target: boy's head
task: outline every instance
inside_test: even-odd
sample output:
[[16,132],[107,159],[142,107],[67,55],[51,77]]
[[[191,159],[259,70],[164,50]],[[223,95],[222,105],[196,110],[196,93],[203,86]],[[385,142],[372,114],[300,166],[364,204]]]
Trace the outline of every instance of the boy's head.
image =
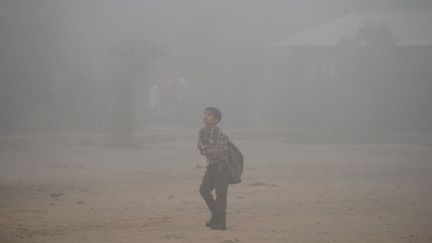
[[215,107],[207,107],[204,112],[203,121],[205,125],[214,125],[218,123],[221,120],[222,116],[222,115],[219,109]]

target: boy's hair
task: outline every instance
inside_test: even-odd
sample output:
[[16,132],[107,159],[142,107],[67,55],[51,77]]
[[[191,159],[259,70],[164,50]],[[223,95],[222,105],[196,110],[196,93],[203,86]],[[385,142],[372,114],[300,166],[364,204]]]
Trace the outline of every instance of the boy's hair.
[[218,121],[219,122],[221,121],[222,115],[221,111],[218,108],[214,107],[208,107],[204,110],[211,113]]

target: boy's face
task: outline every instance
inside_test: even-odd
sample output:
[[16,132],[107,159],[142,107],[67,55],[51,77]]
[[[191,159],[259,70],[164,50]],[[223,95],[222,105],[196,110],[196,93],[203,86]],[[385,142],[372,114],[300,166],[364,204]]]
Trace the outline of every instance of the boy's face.
[[211,125],[215,125],[218,121],[218,119],[214,117],[214,116],[211,112],[207,111],[204,111],[203,118],[203,122],[206,126]]

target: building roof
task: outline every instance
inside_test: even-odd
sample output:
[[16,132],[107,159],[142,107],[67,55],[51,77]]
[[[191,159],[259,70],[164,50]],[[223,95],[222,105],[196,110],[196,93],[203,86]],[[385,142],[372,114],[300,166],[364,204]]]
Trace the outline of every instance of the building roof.
[[353,40],[357,37],[359,29],[363,27],[368,22],[372,22],[386,25],[390,31],[392,36],[395,40],[397,45],[432,45],[432,10],[406,10],[402,11],[374,11],[350,14],[334,20],[320,26],[290,37],[275,44],[282,46],[302,46],[306,45],[323,46],[334,46],[341,40]]

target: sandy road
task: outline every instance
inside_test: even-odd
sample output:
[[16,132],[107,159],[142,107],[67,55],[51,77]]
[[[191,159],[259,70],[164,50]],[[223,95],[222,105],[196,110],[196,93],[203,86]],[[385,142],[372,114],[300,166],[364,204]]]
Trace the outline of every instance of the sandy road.
[[4,149],[0,151],[0,242],[219,242],[224,243],[249,242],[432,242],[432,146],[394,145],[302,145],[285,143],[270,138],[241,140],[236,141],[246,156],[244,183],[230,187],[228,207],[228,231],[209,231],[203,224],[209,215],[198,193],[198,187],[204,171],[204,159],[198,155],[193,141],[170,141],[145,145],[141,148],[129,149],[117,149],[94,146],[81,146],[29,149]]

